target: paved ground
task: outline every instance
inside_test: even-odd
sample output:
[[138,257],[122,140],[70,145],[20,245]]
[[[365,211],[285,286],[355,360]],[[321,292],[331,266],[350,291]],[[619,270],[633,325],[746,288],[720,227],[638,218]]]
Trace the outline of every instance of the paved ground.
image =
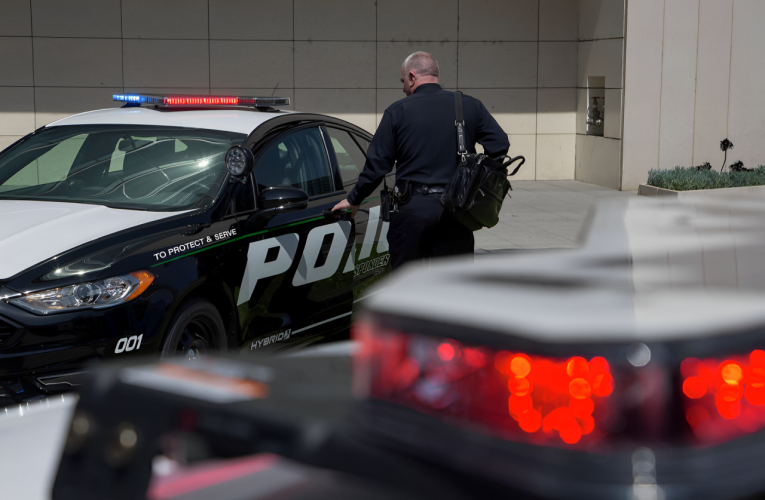
[[618,191],[577,181],[513,181],[511,196],[503,205],[499,224],[493,228],[476,232],[476,252],[480,253],[504,250],[556,248],[569,248],[577,246],[577,239],[590,207],[603,198],[617,196],[635,196],[637,191]]

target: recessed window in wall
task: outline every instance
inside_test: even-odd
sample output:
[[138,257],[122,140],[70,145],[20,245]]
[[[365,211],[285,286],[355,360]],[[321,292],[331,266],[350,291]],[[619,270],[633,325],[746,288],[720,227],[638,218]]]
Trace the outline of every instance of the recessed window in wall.
[[587,135],[604,136],[605,98],[605,77],[593,77],[591,76],[587,78],[587,110],[586,119],[587,127],[586,131]]

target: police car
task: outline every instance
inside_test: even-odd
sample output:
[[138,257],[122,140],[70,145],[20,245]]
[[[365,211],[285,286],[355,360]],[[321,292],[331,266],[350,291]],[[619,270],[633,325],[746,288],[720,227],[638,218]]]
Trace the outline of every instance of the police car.
[[288,105],[290,99],[225,96],[153,96],[132,94],[113,96],[125,106],[73,115],[42,127],[0,152],[0,401],[25,400],[76,385],[86,361],[154,353],[192,358],[214,351],[270,352],[307,344],[347,332],[353,307],[361,305],[367,287],[388,272],[387,223],[380,222],[379,199],[366,199],[356,217],[328,210],[348,195],[363,167],[371,134],[349,123],[325,115],[279,111],[273,106]]

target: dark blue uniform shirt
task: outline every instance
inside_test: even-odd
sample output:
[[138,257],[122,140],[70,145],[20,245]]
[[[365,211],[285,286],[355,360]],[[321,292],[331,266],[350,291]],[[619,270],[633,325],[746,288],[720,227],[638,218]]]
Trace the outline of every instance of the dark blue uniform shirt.
[[[357,183],[347,199],[351,205],[359,205],[376,190],[385,175],[391,171],[395,161],[397,182],[406,181],[431,185],[446,185],[452,177],[458,164],[455,101],[453,92],[442,90],[438,84],[423,84],[417,88],[413,94],[393,104],[386,109],[379,126],[368,149],[366,163]],[[475,142],[481,143],[486,154],[494,158],[506,154],[510,145],[506,134],[480,101],[464,94],[463,102],[466,142],[469,152],[475,153]]]

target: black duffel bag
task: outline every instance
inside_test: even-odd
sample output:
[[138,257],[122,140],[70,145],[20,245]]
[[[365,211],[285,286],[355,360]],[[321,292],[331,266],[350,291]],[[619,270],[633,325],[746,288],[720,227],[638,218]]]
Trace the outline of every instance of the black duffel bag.
[[[441,202],[464,226],[474,231],[487,227],[493,227],[499,222],[499,213],[506,195],[511,186],[507,178],[516,174],[525,161],[523,155],[512,158],[505,156],[495,159],[483,154],[469,154],[465,146],[464,123],[462,107],[462,92],[455,92],[456,121],[458,144],[458,152],[460,162],[454,175],[445,188]],[[522,160],[509,175],[508,167],[518,160]]]

